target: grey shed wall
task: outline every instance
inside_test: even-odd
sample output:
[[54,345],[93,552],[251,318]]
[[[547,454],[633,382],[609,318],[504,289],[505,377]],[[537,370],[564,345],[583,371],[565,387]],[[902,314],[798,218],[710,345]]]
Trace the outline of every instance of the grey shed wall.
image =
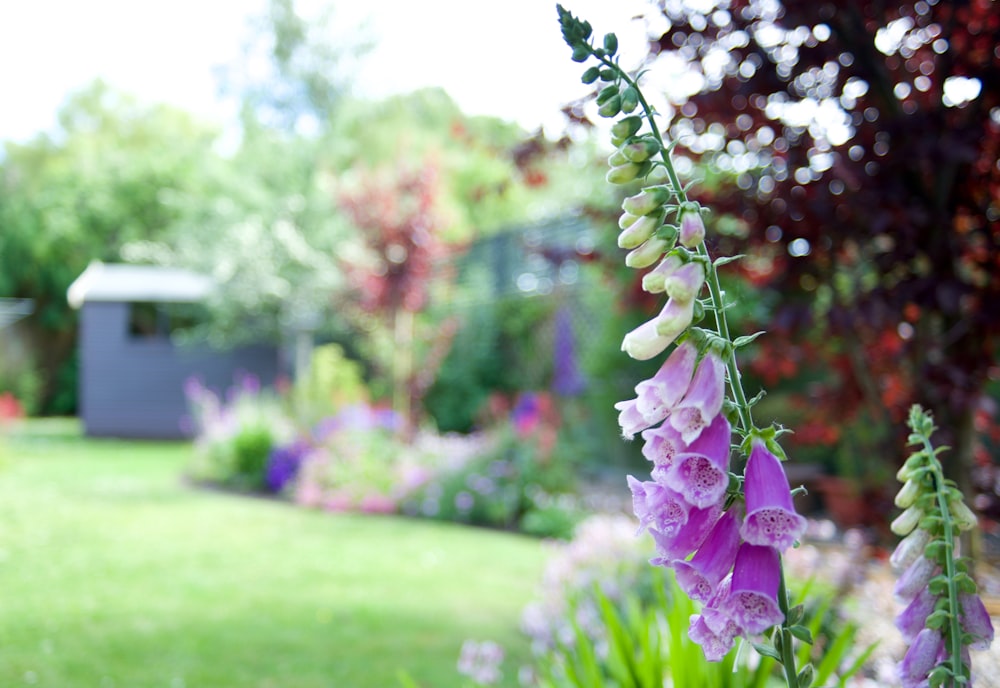
[[204,346],[176,346],[167,339],[142,339],[129,336],[129,304],[117,302],[86,302],[80,310],[79,341],[79,409],[85,432],[89,436],[152,438],[181,438],[191,435],[182,422],[188,413],[183,387],[186,380],[193,375],[200,377],[207,386],[221,391],[231,386],[238,372],[254,373],[264,385],[273,383],[279,372],[279,356],[276,347],[256,346],[220,351]]

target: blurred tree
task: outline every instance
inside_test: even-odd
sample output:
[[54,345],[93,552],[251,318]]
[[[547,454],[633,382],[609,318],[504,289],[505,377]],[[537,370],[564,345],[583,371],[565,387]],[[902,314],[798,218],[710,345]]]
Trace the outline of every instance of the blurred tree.
[[[741,220],[729,229],[753,246],[752,257],[742,263],[742,274],[777,298],[764,297],[775,305],[755,366],[775,381],[810,370],[811,425],[819,442],[856,441],[862,428],[891,423],[898,428],[912,401],[932,409],[951,446],[949,473],[967,488],[973,462],[974,413],[996,360],[1000,315],[1000,83],[1000,15],[989,0],[879,2],[860,0],[848,2],[749,0],[698,2],[662,1],[646,17],[651,35],[650,76],[681,58],[694,73],[694,93],[673,96],[678,113],[668,132],[689,154],[735,180],[722,188],[702,187],[712,208]],[[877,438],[853,445],[862,465],[891,464],[902,455],[895,437]]]
[[251,19],[241,59],[219,70],[223,93],[238,99],[242,123],[249,136],[261,128],[321,138],[329,130],[335,111],[349,89],[351,65],[370,49],[362,27],[351,26],[337,32],[333,5],[326,3],[312,4],[313,14],[303,15],[294,0],[269,0],[265,12]]
[[92,259],[120,261],[118,249],[124,242],[160,238],[175,219],[175,212],[167,201],[170,193],[198,187],[200,162],[216,133],[185,113],[167,106],[146,106],[98,81],[70,97],[59,113],[59,130],[51,135],[40,135],[26,144],[5,144],[0,167],[0,295],[36,299],[36,313],[22,324],[29,332],[40,370],[45,372],[42,408],[45,413],[71,413],[75,406],[75,315],[66,302],[66,289]]
[[[338,201],[363,240],[365,252],[345,267],[355,287],[353,296],[361,311],[376,315],[376,327],[368,327],[376,363],[389,372],[395,409],[407,420],[407,429],[415,430],[420,399],[427,385],[416,385],[417,379],[427,379],[426,371],[415,366],[415,314],[426,308],[432,280],[443,276],[434,272],[435,262],[444,256],[444,246],[441,237],[443,226],[435,208],[441,194],[436,171],[432,164],[408,169],[405,164],[358,178],[353,188],[342,191]],[[438,324],[436,328],[428,329],[421,338],[444,339],[439,348],[446,347],[455,328]]]

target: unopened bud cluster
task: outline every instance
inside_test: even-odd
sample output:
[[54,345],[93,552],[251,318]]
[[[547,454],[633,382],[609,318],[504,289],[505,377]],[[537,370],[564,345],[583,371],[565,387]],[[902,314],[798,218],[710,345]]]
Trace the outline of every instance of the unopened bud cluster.
[[990,618],[977,592],[977,586],[968,573],[967,561],[957,556],[958,532],[974,528],[977,520],[953,482],[945,479],[937,455],[944,448],[934,449],[929,439],[935,429],[931,415],[914,405],[909,416],[910,444],[921,447],[908,458],[896,476],[904,485],[895,497],[895,505],[904,510],[891,524],[892,531],[903,538],[889,560],[900,576],[894,590],[896,599],[906,606],[896,619],[896,625],[909,647],[898,669],[904,687],[951,685],[955,683],[972,684],[968,648],[987,649],[992,643],[994,632]]
[[[668,183],[652,182],[624,200],[619,225],[618,246],[628,251],[624,263],[634,269],[654,268],[643,277],[642,286],[648,293],[665,293],[669,299],[657,315],[625,336],[621,349],[634,359],[647,360],[662,353],[704,314],[698,298],[706,279],[707,259],[696,250],[704,241],[705,229],[699,204],[687,200],[673,176]],[[650,112],[636,84],[628,79],[614,61],[618,45],[614,34],[605,35],[600,48],[590,44],[592,30],[589,23],[577,19],[560,7],[560,22],[565,40],[573,50],[573,59],[580,62],[596,56],[600,64],[587,69],[581,79],[586,83],[604,82],[596,97],[599,115],[617,119],[611,130],[611,140],[616,149],[610,156],[607,181],[613,184],[638,184],[654,180],[657,167],[665,167],[669,152],[658,133],[651,126]],[[641,111],[633,114],[641,104]]]

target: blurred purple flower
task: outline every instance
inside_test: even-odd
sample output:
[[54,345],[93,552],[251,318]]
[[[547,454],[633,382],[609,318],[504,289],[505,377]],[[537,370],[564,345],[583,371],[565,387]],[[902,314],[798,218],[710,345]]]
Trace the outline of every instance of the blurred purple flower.
[[465,491],[461,491],[455,495],[454,502],[456,509],[461,512],[465,513],[471,510],[476,502],[473,495]]
[[554,371],[552,383],[552,391],[562,396],[574,396],[583,392],[586,387],[586,383],[579,370],[575,348],[575,338],[572,322],[572,315],[570,309],[564,305],[559,308],[555,316],[554,351]]
[[972,636],[973,640],[969,645],[972,649],[981,650],[989,649],[994,638],[994,630],[990,616],[982,600],[978,595],[970,593],[961,593],[959,597],[961,626],[964,631]]
[[502,675],[500,668],[504,657],[503,649],[496,643],[491,641],[478,642],[471,640],[466,640],[462,646],[457,666],[458,672],[469,678],[478,685],[489,685],[497,683]]
[[517,433],[523,436],[529,434],[537,425],[540,421],[541,417],[541,406],[538,394],[527,392],[520,395],[510,414],[512,422]]
[[924,627],[916,636],[898,667],[900,677],[904,688],[915,688],[926,684],[928,675],[937,663],[939,657],[944,647],[944,640],[940,631]]
[[395,431],[401,427],[401,418],[396,412],[390,409],[372,407],[363,403],[345,406],[336,415],[322,419],[314,427],[312,433],[314,439],[318,442],[322,442],[330,438],[333,433],[343,430],[360,431],[364,432],[379,429]]
[[282,491],[290,482],[294,480],[306,456],[311,452],[312,448],[308,443],[299,440],[287,445],[274,448],[269,457],[265,477],[267,489],[275,493]]

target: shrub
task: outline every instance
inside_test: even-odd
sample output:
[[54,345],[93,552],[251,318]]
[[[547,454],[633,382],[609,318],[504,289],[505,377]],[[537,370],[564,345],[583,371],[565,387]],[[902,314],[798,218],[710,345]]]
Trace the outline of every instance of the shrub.
[[252,376],[246,375],[240,377],[225,399],[206,387],[198,379],[188,379],[185,388],[196,438],[194,458],[189,470],[189,476],[198,481],[231,487],[241,490],[260,491],[266,488],[269,458],[274,448],[287,442],[293,435],[292,423],[285,415],[277,397],[273,392],[262,390],[257,379]]

